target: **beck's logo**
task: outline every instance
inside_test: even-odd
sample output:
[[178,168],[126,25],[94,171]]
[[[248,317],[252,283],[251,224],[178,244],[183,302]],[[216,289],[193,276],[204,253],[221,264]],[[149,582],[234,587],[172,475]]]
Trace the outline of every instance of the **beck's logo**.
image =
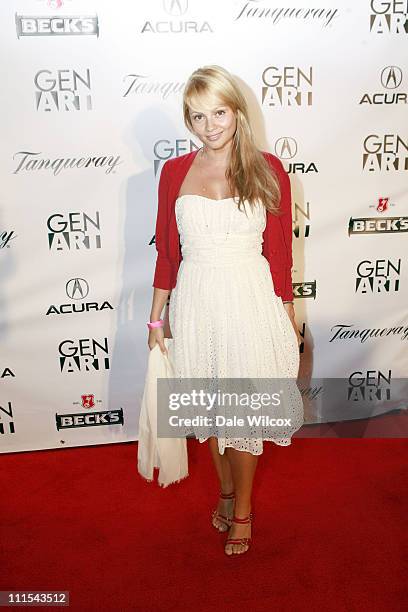
[[292,283],[292,287],[294,296],[294,298],[311,298],[316,299],[316,281],[310,281],[308,282],[298,282]]
[[16,14],[15,18],[17,37],[60,36],[72,36],[99,35],[98,17],[90,15],[86,16],[25,16]]
[[388,211],[388,204],[389,198],[381,198],[380,196],[376,210],[379,212],[385,212],[387,209]]
[[95,407],[94,394],[88,394],[86,395],[81,395],[81,399],[82,407],[86,409],[89,409]]
[[406,217],[393,217],[371,218],[356,218],[350,217],[348,227],[348,235],[378,234],[381,233],[391,233],[408,232],[408,216]]

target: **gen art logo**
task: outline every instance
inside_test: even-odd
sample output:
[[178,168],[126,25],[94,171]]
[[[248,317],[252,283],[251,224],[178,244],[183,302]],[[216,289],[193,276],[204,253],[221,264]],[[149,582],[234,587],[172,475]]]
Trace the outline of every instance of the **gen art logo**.
[[356,293],[365,294],[374,294],[396,292],[400,290],[401,259],[394,260],[386,259],[367,260],[360,261],[357,265],[356,272],[355,289]]
[[92,110],[91,83],[90,72],[89,68],[81,73],[72,69],[55,70],[55,71],[44,69],[37,72],[34,78],[35,89],[35,106],[37,111],[43,111],[47,112],[56,111],[71,111]]
[[263,106],[276,107],[305,107],[312,106],[313,102],[313,70],[312,66],[302,68],[295,66],[286,66],[280,67],[272,65],[267,67],[263,70],[262,77],[261,100]]
[[371,0],[370,4],[369,25],[370,32],[381,35],[392,34],[398,34],[403,36],[408,34],[408,0]]
[[106,337],[99,341],[93,338],[66,339],[60,342],[58,349],[60,369],[62,373],[86,372],[106,370],[110,370],[110,356],[109,351],[108,338]]
[[48,240],[49,251],[92,250],[101,248],[101,235],[100,214],[98,210],[93,218],[89,214],[77,212],[65,213],[56,213],[47,218]]
[[363,140],[362,165],[363,172],[402,172],[408,170],[408,141],[396,133],[391,133],[387,134],[370,134]]
[[391,388],[392,374],[391,370],[384,372],[380,370],[368,370],[366,371],[356,371],[350,374],[348,378],[347,400],[356,402],[363,401],[371,401],[376,402],[391,399]]

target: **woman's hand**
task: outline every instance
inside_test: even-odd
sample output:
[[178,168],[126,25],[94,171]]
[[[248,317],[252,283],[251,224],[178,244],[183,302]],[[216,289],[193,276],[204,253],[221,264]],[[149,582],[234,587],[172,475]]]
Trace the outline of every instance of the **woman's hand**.
[[297,337],[298,344],[299,348],[302,342],[303,341],[297,326],[295,319],[295,312],[293,303],[289,302],[283,304],[291,322]]
[[167,355],[167,350],[164,343],[164,332],[163,327],[159,327],[149,330],[148,344],[151,351],[157,343],[163,353]]

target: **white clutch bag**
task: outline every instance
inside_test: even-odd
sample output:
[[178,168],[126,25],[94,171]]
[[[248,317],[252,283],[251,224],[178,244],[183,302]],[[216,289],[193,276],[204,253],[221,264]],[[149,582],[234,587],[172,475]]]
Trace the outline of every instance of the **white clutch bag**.
[[[147,370],[139,420],[138,451],[138,471],[147,481],[153,481],[154,468],[159,468],[158,485],[165,487],[188,476],[187,438],[157,438],[157,378],[173,377],[173,368],[169,356],[162,353],[157,343],[154,348],[149,351]],[[168,351],[173,338],[163,338]]]

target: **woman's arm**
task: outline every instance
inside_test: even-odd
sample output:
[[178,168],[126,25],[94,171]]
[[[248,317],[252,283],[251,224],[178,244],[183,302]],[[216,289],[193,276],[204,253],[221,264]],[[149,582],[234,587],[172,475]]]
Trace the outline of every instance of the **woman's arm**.
[[281,191],[281,204],[282,214],[278,217],[281,228],[282,236],[284,247],[283,274],[283,285],[281,297],[283,302],[292,302],[293,307],[292,271],[293,264],[292,249],[293,226],[292,228],[292,206],[291,185],[289,176],[281,163],[281,168],[279,174],[279,179]]
[[278,216],[267,211],[267,217],[266,226],[263,235],[263,242],[262,253],[268,261],[273,279],[275,294],[285,302],[293,300],[292,279],[291,271],[292,265],[292,219],[291,196],[291,189],[289,177],[281,161],[276,156],[266,151],[264,154],[272,170],[278,179],[281,193],[280,202],[280,206],[281,210]]
[[154,288],[153,295],[151,311],[150,316],[150,322],[156,321],[160,319],[162,315],[163,308],[167,304],[169,295],[170,295],[169,291],[158,288]]
[[169,205],[168,194],[169,190],[168,163],[168,159],[162,167],[158,189],[158,207],[155,230],[155,243],[157,254],[154,277],[153,287],[169,291],[172,289],[172,267],[169,255],[169,240],[168,236],[169,228]]
[[[168,299],[171,293],[171,271],[172,267],[168,255],[168,226],[169,222],[168,209],[168,165],[166,161],[162,167],[158,189],[158,208],[155,231],[155,242],[157,253],[153,285],[154,288],[150,316],[150,322],[157,321],[162,317],[162,313],[164,306],[168,303]],[[149,330],[148,344],[151,349],[158,343],[162,352],[166,352],[163,339],[166,331],[165,327],[169,325],[165,320],[165,326],[160,328]]]
[[292,204],[291,185],[289,176],[285,170],[283,165],[280,161],[279,168],[279,180],[281,192],[281,204],[282,214],[278,217],[281,230],[282,241],[284,245],[284,257],[282,262],[283,270],[283,285],[281,297],[286,312],[293,326],[298,342],[299,346],[302,341],[295,319],[294,298],[292,284],[292,273],[293,261],[292,250],[293,246],[292,209]]

